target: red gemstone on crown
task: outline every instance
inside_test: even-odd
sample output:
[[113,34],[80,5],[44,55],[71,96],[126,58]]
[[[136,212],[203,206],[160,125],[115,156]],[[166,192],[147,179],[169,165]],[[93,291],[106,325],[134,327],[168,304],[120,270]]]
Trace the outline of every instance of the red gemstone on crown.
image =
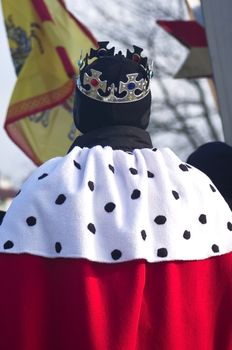
[[97,87],[99,85],[99,81],[96,79],[92,79],[90,82],[93,87]]
[[138,61],[139,63],[141,58],[140,55],[136,54],[133,54],[132,59],[133,61],[138,63]]

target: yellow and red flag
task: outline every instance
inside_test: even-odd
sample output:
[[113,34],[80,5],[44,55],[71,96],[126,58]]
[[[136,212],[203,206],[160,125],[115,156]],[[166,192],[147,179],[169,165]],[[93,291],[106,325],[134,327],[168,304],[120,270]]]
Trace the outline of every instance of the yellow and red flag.
[[2,2],[5,24],[11,53],[18,78],[10,102],[5,123],[5,129],[10,137],[36,164],[40,164],[52,157],[64,155],[78,132],[73,124],[72,111],[72,103],[75,84],[74,78],[77,73],[76,62],[82,51],[83,55],[92,47],[96,45],[96,41],[88,29],[70,14],[63,0],[3,0]]

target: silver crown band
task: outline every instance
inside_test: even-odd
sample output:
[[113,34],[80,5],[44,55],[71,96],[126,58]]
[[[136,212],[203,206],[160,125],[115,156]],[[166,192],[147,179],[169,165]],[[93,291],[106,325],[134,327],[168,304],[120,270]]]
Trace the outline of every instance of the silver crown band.
[[[88,85],[90,89],[86,89],[82,86],[80,78],[77,79],[77,86],[80,91],[85,95],[91,98],[102,102],[113,103],[121,103],[134,102],[146,97],[150,90],[149,87],[149,80],[143,79],[137,80],[138,73],[126,74],[127,82],[119,81],[119,88],[117,88],[113,82],[111,86],[107,87],[107,80],[102,81],[99,77],[103,74],[101,72],[90,68],[91,76],[84,72],[83,85]],[[116,93],[120,94],[124,92],[126,93],[124,97],[119,97],[114,94]],[[100,94],[100,90],[104,93],[109,92],[105,97]],[[142,92],[138,94],[135,94],[135,91],[139,91],[138,90]]]

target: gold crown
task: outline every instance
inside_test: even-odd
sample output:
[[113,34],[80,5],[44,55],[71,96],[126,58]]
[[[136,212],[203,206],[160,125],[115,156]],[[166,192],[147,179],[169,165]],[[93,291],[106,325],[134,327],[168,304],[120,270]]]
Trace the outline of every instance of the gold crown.
[[[114,83],[108,84],[107,80],[101,80],[102,72],[94,69],[90,69],[90,73],[84,72],[82,83],[80,77],[77,80],[77,87],[83,94],[95,100],[111,103],[122,103],[138,101],[146,96],[150,90],[150,79],[152,76],[152,71],[148,66],[146,57],[141,57],[142,49],[134,45],[134,52],[127,51],[126,58],[138,63],[144,71],[144,78],[138,79],[139,74],[137,72],[125,75],[126,81],[119,81],[117,88]],[[85,56],[84,60],[80,59],[78,64],[80,72],[84,70],[88,65],[88,59],[96,58],[100,59],[107,56],[114,56],[114,48],[107,49],[108,42],[98,42],[99,46],[97,50],[91,49],[90,54]],[[122,55],[121,51],[117,55]]]

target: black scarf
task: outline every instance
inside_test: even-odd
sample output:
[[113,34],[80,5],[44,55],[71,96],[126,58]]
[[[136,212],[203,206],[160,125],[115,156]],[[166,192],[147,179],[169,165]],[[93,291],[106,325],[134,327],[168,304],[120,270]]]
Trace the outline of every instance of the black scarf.
[[112,147],[112,149],[117,150],[131,151],[135,149],[152,148],[152,144],[150,136],[145,130],[136,127],[128,126],[111,126],[97,129],[89,132],[83,135],[78,137],[73,143],[68,152],[69,153],[75,146],[92,148],[97,145],[106,146]]

